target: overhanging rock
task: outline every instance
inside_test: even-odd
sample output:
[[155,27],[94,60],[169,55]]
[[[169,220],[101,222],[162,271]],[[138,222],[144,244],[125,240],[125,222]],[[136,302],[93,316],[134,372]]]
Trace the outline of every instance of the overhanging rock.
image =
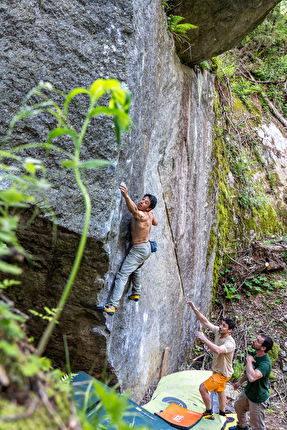
[[190,45],[186,43],[176,43],[177,47],[177,53],[183,63],[189,65],[194,65],[218,55],[236,46],[242,39],[259,25],[272,8],[281,1],[279,0],[244,0],[240,1],[236,0],[213,0],[209,1],[195,0],[183,0],[170,12],[174,15],[184,16],[185,21],[199,27],[189,31]]

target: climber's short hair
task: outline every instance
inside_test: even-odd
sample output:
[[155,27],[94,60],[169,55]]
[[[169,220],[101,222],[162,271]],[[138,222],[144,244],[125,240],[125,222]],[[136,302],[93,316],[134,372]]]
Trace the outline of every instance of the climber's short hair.
[[235,328],[235,324],[234,321],[230,318],[226,317],[221,319],[224,321],[225,321],[225,322],[228,326],[229,329],[233,330]]
[[150,209],[154,209],[157,203],[157,198],[154,196],[150,194],[145,194],[144,197],[148,197],[149,198],[151,203],[150,203],[149,207]]

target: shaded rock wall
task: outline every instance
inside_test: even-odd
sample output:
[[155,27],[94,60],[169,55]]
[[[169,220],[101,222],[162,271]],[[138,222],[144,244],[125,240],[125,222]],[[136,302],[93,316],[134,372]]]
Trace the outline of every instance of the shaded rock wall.
[[184,0],[180,2],[175,2],[176,7],[172,9],[171,14],[178,15],[185,17],[185,22],[195,25],[199,28],[188,31],[188,35],[191,43],[177,44],[177,52],[182,62],[189,65],[194,65],[218,55],[238,45],[244,37],[256,28],[263,20],[270,10],[278,4],[281,0],[244,0],[239,2],[236,0],[215,0],[202,2],[201,0]]
[[[2,135],[26,92],[41,80],[49,81],[66,92],[77,86],[89,87],[96,78],[117,78],[129,88],[133,97],[131,116],[135,125],[123,138],[121,149],[117,152],[111,120],[105,118],[95,121],[90,127],[83,147],[82,158],[108,158],[114,166],[89,172],[86,178],[93,206],[89,237],[81,268],[61,320],[47,349],[55,364],[64,366],[63,334],[67,337],[73,371],[81,369],[99,376],[108,351],[108,368],[122,384],[130,389],[135,400],[140,400],[147,386],[158,379],[164,347],[171,346],[166,372],[175,371],[189,354],[196,323],[185,302],[192,298],[204,312],[208,311],[212,293],[213,254],[206,260],[210,229],[216,212],[214,202],[210,199],[209,184],[212,169],[213,97],[213,76],[184,67],[175,53],[173,41],[167,33],[166,18],[157,0],[143,2],[132,0],[121,2],[114,0],[103,1],[21,0],[1,2],[1,51],[4,59],[1,63],[1,91],[2,95],[0,131]],[[51,153],[46,160],[47,167],[51,169],[55,186],[48,195],[58,219],[57,241],[51,240],[51,224],[47,216],[39,216],[30,228],[21,228],[20,240],[33,257],[26,264],[21,287],[10,294],[25,312],[32,308],[42,312],[44,306],[55,307],[73,263],[83,222],[83,201],[71,175],[55,173],[60,159]],[[159,197],[155,213],[159,221],[158,227],[153,227],[151,237],[158,241],[158,251],[143,266],[142,293],[139,304],[129,303],[125,294],[114,318],[94,312],[93,305],[105,302],[128,245],[127,241],[130,217],[117,187],[123,179],[128,185],[131,197],[136,201],[147,191]],[[47,116],[35,121],[27,120],[18,129],[13,142],[29,139],[44,140],[54,123]],[[44,324],[33,318],[29,322],[31,334],[38,338]],[[74,105],[72,115],[78,127],[80,122]],[[33,156],[44,157],[39,150]]]

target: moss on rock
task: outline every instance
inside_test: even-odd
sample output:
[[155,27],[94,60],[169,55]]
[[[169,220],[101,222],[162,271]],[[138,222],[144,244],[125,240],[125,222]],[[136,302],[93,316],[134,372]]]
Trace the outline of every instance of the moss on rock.
[[278,359],[279,349],[279,345],[275,342],[274,341],[272,349],[269,351],[268,352],[269,357],[271,361],[272,367],[273,367]]
[[[239,250],[248,245],[251,240],[258,239],[271,234],[275,235],[286,232],[286,208],[278,202],[276,207],[265,191],[264,185],[270,187],[269,183],[262,182],[262,152],[259,147],[259,143],[253,131],[254,124],[258,125],[263,118],[257,114],[253,118],[243,121],[246,113],[237,100],[233,112],[223,103],[219,101],[220,96],[215,96],[215,114],[216,120],[212,154],[213,170],[210,181],[209,196],[214,198],[217,203],[217,218],[211,229],[207,253],[207,267],[211,255],[215,251],[213,283],[213,289],[216,293],[219,276],[219,272],[222,266],[231,263],[226,254]],[[271,178],[274,185],[279,181],[275,174]],[[255,180],[256,175],[260,178],[260,182]],[[258,162],[259,151],[261,155]],[[246,124],[245,129],[242,123]]]

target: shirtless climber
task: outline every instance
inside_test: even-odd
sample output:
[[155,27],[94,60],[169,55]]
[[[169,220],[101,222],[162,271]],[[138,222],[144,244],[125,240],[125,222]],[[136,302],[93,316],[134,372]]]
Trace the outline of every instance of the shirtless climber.
[[103,311],[110,315],[113,315],[123,294],[125,286],[129,276],[131,276],[132,286],[132,292],[128,299],[138,302],[141,289],[141,267],[151,254],[151,245],[149,241],[149,236],[152,225],[157,226],[158,222],[153,213],[152,209],[154,209],[157,203],[156,197],[146,193],[137,206],[128,195],[128,189],[125,184],[122,183],[119,187],[123,196],[125,199],[128,210],[133,216],[131,222],[131,226],[132,246],[122,265],[120,270],[116,276],[114,287],[109,303],[105,305]]

